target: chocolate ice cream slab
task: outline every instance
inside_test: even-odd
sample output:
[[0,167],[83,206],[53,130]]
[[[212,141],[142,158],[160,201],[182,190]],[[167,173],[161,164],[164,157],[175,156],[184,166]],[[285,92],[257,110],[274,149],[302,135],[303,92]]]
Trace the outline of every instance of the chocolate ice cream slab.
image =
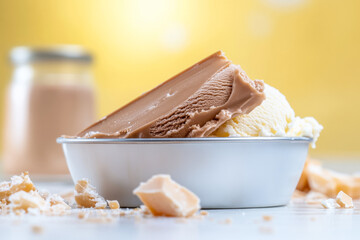
[[169,174],[174,181],[188,189],[200,198],[200,205],[204,208],[238,208],[278,206],[287,204],[290,200],[293,192],[300,177],[307,155],[309,143],[313,139],[300,137],[292,138],[273,137],[213,138],[141,138],[111,139],[59,138],[58,142],[62,144],[65,155],[72,178],[76,182],[83,178],[88,178],[104,198],[118,200],[122,207],[135,207],[141,204],[138,198],[133,194],[133,190],[138,186],[140,182],[144,182],[154,175],[161,174]]
[[225,56],[223,52],[218,51],[146,93],[79,133],[77,137],[92,138],[173,138],[196,137],[207,137],[222,124],[226,121],[240,114],[248,114],[265,99],[263,82],[258,80],[252,81],[239,66],[233,64]]

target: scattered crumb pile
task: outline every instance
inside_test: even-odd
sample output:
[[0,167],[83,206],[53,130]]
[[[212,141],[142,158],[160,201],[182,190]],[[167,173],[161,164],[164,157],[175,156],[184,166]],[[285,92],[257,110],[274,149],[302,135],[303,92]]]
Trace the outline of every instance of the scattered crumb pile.
[[13,176],[9,182],[7,181],[0,183],[0,203],[1,214],[15,213],[16,215],[20,215],[24,213],[34,213],[32,214],[40,213],[50,215],[61,215],[65,214],[67,210],[71,209],[69,205],[58,195],[44,192],[40,192],[37,190],[29,177],[27,171],[19,176]]
[[[153,177],[147,182],[140,185],[134,192],[145,203],[140,208],[130,209],[120,209],[120,203],[116,200],[106,200],[96,192],[95,187],[91,185],[87,179],[82,179],[77,182],[75,186],[75,191],[62,195],[66,200],[56,194],[51,194],[47,192],[42,192],[36,189],[27,172],[17,176],[13,176],[9,182],[5,181],[0,183],[0,214],[5,215],[10,214],[21,215],[27,213],[33,214],[56,215],[74,214],[80,219],[97,222],[110,222],[119,216],[133,216],[138,218],[155,215],[160,216],[187,217],[193,216],[200,208],[198,197],[190,191],[171,180],[170,176],[164,175],[157,175]],[[201,211],[198,216],[206,216],[209,212]],[[108,207],[112,210],[107,212],[103,210]]]
[[313,191],[321,193],[331,198],[335,198],[338,192],[342,191],[348,195],[353,198],[360,198],[360,175],[353,175],[341,173],[323,168],[321,164],[317,161],[308,159],[305,165],[304,170],[297,186],[297,190],[305,192]]

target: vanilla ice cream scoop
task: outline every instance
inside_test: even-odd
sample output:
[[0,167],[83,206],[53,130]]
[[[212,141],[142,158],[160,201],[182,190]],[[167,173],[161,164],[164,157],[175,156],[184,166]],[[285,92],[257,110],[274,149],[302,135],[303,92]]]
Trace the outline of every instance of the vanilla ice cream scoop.
[[276,136],[280,137],[283,136],[300,136],[313,138],[313,147],[315,147],[315,143],[318,138],[320,133],[323,128],[313,117],[300,118],[295,116],[295,113],[288,102],[285,96],[272,86],[265,84],[264,91],[266,98],[261,104],[248,114],[240,115],[226,122],[215,131],[212,135],[218,137],[246,136],[250,136],[254,137],[259,136],[267,137]]

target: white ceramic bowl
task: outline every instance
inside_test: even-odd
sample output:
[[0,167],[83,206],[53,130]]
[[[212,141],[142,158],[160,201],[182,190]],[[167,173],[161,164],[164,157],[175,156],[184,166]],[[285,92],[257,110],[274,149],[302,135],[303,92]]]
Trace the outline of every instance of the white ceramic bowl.
[[299,179],[307,156],[308,148],[311,139],[302,137],[291,138],[275,137],[251,137],[247,138],[210,138],[154,139],[78,139],[60,138],[56,141],[62,144],[68,166],[74,182],[82,178],[88,178],[102,196],[111,200],[117,199],[122,207],[134,207],[140,205],[140,201],[131,193],[140,183],[145,181],[155,174],[169,174],[175,181],[189,189],[199,196],[202,208],[237,208],[277,206],[284,205],[288,203]]

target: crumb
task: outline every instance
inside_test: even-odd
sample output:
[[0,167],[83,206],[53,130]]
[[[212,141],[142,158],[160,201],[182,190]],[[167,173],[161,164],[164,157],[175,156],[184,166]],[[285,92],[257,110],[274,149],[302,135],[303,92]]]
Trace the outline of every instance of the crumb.
[[39,195],[44,199],[47,199],[50,195],[50,193],[48,191],[44,190],[38,190]]
[[80,211],[78,214],[78,218],[80,219],[84,219],[85,218],[87,214],[83,211]]
[[103,198],[102,200],[98,200],[98,201],[95,205],[95,209],[105,209],[107,207],[107,203]]
[[37,225],[33,225],[35,226],[32,226],[32,232],[36,234],[42,234],[44,230],[43,227]]
[[137,212],[133,209],[128,209],[128,211],[126,213],[129,215],[133,215]]
[[87,179],[81,179],[83,180],[79,180],[75,186],[75,200],[78,206],[78,207],[89,208],[93,208],[102,209],[106,208],[107,205],[105,200],[96,192],[95,187],[92,186]]
[[120,205],[118,201],[116,200],[109,200],[107,201],[110,208],[111,209],[116,210],[114,209],[119,209],[120,207]]
[[20,210],[15,210],[14,212],[16,216],[21,216],[26,212],[21,210],[23,209],[18,209]]
[[227,220],[226,218],[224,223],[227,224],[232,224],[232,219],[228,218]]
[[200,210],[200,215],[204,216],[208,216],[209,214],[209,212],[207,211],[202,210],[201,212]]
[[35,191],[31,191],[27,192],[21,190],[9,196],[9,202],[10,202],[9,206],[11,207],[12,211],[21,210],[21,209],[25,211],[25,212],[29,212],[30,208],[34,209],[45,210],[46,206],[46,201],[41,197],[39,193]]
[[315,221],[318,220],[314,217],[311,217],[310,219],[311,221]]
[[329,209],[339,208],[340,206],[336,201],[335,199],[330,199],[332,198],[325,200],[321,202],[321,204],[324,208]]
[[24,172],[19,176],[15,176],[11,177],[11,181],[9,182],[5,181],[0,183],[0,198],[1,202],[3,200],[8,201],[9,197],[14,194],[20,191],[28,192],[33,191],[37,190],[36,189],[28,174],[28,172]]
[[337,196],[336,199],[337,204],[341,205],[340,206],[340,207],[345,208],[352,208],[354,207],[353,203],[352,198],[342,191],[340,191]]
[[228,225],[232,224],[232,219],[228,218],[227,219],[219,221],[220,224],[224,224]]
[[151,213],[149,209],[144,205],[142,205],[140,206],[141,212],[145,215],[151,215]]
[[274,218],[272,216],[268,215],[264,215],[262,216],[263,220],[268,222],[272,220]]
[[54,194],[50,194],[49,192],[37,190],[31,180],[27,172],[25,172],[18,176],[12,176],[10,182],[4,182],[0,183],[0,207],[2,215],[13,214],[19,216],[25,213],[28,213],[32,215],[37,215],[41,214],[50,215],[65,215],[65,210],[69,210],[71,208],[64,201],[61,197]]
[[72,208],[68,205],[67,205],[62,197],[56,194],[49,194],[47,198],[46,199],[47,202],[50,207],[49,211],[56,213],[61,213],[65,211],[65,210],[69,210]]

